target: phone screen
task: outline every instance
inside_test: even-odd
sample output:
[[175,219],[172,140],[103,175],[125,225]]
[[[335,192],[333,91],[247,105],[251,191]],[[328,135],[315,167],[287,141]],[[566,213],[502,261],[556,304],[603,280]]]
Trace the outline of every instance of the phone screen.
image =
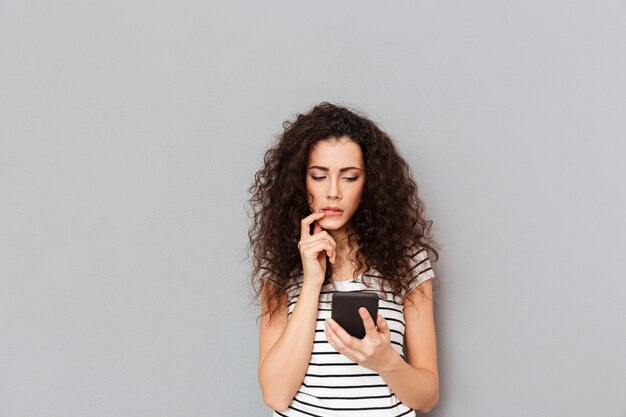
[[331,305],[331,317],[352,336],[362,339],[366,334],[362,319],[358,311],[361,306],[367,309],[375,324],[377,321],[379,297],[377,293],[361,291],[335,291],[332,296]]

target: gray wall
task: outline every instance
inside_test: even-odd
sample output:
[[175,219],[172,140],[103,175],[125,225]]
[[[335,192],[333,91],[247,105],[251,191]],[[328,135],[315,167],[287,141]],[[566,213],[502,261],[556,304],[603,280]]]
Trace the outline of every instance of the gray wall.
[[626,149],[626,6],[624,1],[440,1],[250,2],[76,1],[55,2],[6,0],[0,3],[0,417],[113,416],[268,416],[257,382],[258,329],[248,281],[246,190],[281,122],[323,99],[363,109],[393,136],[413,168],[443,255],[433,267],[441,280],[436,312],[442,397],[432,416],[601,416],[626,417],[625,263]]

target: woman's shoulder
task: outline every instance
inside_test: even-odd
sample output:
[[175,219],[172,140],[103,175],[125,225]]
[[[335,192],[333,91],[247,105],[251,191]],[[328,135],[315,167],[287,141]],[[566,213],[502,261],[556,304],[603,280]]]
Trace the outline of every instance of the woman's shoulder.
[[414,245],[408,248],[407,251],[407,256],[412,259],[423,259],[428,256],[427,248],[419,244],[414,244]]
[[299,294],[301,288],[303,283],[304,278],[302,273],[300,273],[290,278],[286,285],[285,290],[289,296],[293,296],[294,295]]
[[290,295],[298,291],[301,286],[303,282],[303,274],[301,273],[287,279],[285,284],[279,282],[273,279],[266,277],[261,277],[261,281],[262,280],[270,282],[275,285],[284,286],[284,291]]

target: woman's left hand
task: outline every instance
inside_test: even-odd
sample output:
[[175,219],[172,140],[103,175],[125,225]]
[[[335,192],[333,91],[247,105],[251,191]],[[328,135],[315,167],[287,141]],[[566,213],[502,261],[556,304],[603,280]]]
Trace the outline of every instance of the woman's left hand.
[[336,322],[330,318],[326,319],[325,331],[327,339],[336,351],[343,354],[354,362],[364,367],[379,373],[390,368],[399,355],[391,346],[390,330],[385,319],[379,313],[377,319],[378,327],[377,329],[371,316],[366,308],[360,306],[359,313],[363,321],[366,333],[363,339],[359,339],[351,335]]

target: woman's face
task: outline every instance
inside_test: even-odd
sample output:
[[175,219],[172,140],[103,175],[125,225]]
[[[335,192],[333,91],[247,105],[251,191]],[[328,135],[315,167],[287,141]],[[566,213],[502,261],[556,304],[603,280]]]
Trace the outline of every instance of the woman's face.
[[365,182],[365,170],[362,152],[360,146],[347,137],[343,137],[338,140],[331,139],[321,140],[314,145],[310,154],[306,178],[306,188],[309,195],[309,206],[313,212],[319,212],[328,207],[336,207],[344,211],[337,213],[328,213],[317,222],[326,230],[335,230],[344,229],[359,206]]

